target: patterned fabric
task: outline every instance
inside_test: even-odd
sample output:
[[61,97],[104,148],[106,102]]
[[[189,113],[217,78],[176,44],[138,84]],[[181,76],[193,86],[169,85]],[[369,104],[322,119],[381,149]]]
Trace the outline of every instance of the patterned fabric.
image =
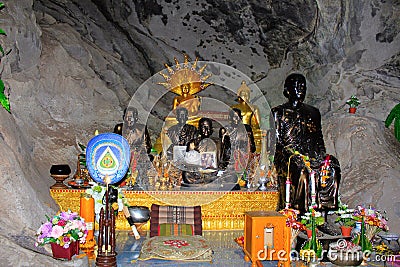
[[150,237],[157,236],[159,232],[159,225],[167,223],[170,224],[188,224],[193,225],[194,235],[202,235],[202,227],[201,210],[201,206],[188,207],[178,206],[161,206],[156,204],[152,204],[151,208],[150,221]]
[[212,256],[213,252],[207,241],[204,237],[200,236],[181,236],[177,237],[165,236],[155,236],[144,241],[138,260],[160,259],[169,260],[203,261],[212,261]]
[[194,235],[194,232],[193,225],[189,224],[177,224],[161,223],[163,224],[159,224],[158,231],[158,235],[161,236],[173,236],[190,235]]

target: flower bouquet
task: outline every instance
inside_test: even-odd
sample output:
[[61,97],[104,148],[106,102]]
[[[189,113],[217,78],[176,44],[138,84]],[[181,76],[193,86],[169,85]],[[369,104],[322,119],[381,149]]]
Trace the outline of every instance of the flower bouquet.
[[[95,184],[95,185],[88,189],[86,189],[85,193],[92,195],[95,201],[95,213],[96,215],[100,214],[100,212],[101,208],[105,206],[105,200],[106,186],[101,185],[99,184]],[[127,205],[127,201],[123,193],[121,188],[119,187],[110,186],[111,190],[116,191],[114,190],[118,191],[116,199],[109,199],[111,205],[116,212],[118,211],[122,211],[124,205]]]
[[297,221],[297,216],[300,212],[298,210],[287,208],[289,209],[284,209],[278,212],[286,216],[286,226],[291,228],[291,238],[290,242],[292,246],[294,241],[297,237],[300,231],[305,230],[305,227],[301,222]]
[[83,218],[80,217],[76,212],[72,212],[69,210],[66,212],[62,212],[52,218],[46,217],[48,221],[41,225],[37,232],[37,240],[34,246],[42,246],[51,243],[55,243],[59,245],[64,248],[68,248],[74,242],[78,241],[81,243],[85,243],[87,234],[88,232],[86,224]]
[[371,241],[374,236],[378,233],[382,231],[388,231],[389,229],[388,224],[387,226],[387,221],[382,215],[379,211],[371,207],[366,208],[360,205],[358,205],[354,212],[354,214],[353,218],[357,221],[361,222],[363,217],[365,225],[365,234],[369,241]]
[[47,217],[48,221],[40,226],[37,232],[37,241],[35,242],[35,246],[42,246],[46,244],[51,244],[54,258],[65,258],[71,261],[71,257],[79,253],[79,243],[85,243],[88,230],[85,221],[76,213],[69,210],[66,212],[62,212],[52,218]]

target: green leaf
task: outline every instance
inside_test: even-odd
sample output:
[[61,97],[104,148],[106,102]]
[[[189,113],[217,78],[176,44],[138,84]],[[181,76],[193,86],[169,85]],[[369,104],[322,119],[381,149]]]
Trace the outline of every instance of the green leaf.
[[4,83],[0,78],[0,102],[3,107],[10,113],[11,113],[10,110],[10,105],[9,101],[7,97],[4,93],[5,89]]
[[5,31],[4,30],[0,28],[0,34],[5,35],[7,35]]
[[0,2],[0,9],[4,8],[5,6],[6,5],[2,2]]

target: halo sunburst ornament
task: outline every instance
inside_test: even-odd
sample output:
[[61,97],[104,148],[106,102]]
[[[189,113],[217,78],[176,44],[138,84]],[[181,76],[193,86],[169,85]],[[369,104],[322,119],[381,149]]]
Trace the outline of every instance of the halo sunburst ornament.
[[207,65],[207,63],[197,70],[198,57],[196,57],[195,61],[192,63],[189,62],[189,57],[185,53],[184,58],[184,62],[182,65],[175,57],[174,59],[175,63],[174,67],[165,64],[169,74],[166,74],[162,72],[158,72],[165,78],[165,82],[161,82],[157,84],[162,85],[169,90],[179,95],[183,95],[180,86],[186,84],[190,84],[190,90],[189,94],[193,95],[203,90],[212,84],[205,81],[213,74],[202,75]]

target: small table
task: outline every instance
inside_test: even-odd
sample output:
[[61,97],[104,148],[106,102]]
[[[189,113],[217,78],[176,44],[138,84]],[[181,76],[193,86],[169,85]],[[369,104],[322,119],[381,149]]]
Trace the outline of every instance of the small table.
[[290,242],[291,232],[291,228],[286,226],[286,217],[278,212],[274,211],[251,211],[245,213],[244,244],[243,248],[245,255],[244,260],[252,262],[252,267],[261,266],[260,260],[271,260],[278,261],[278,266],[290,267],[290,250],[291,246]]

